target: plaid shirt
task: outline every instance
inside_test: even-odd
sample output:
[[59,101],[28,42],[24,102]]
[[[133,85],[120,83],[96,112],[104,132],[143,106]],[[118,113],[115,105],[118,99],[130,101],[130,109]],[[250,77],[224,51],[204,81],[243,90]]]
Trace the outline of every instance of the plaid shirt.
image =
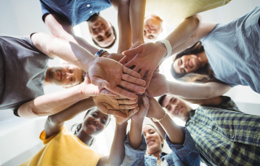
[[239,166],[244,166],[248,165],[252,166],[260,165],[260,117],[255,115],[250,115],[240,112],[233,101],[229,100],[221,105],[220,108],[204,106],[199,107],[191,117],[186,124],[187,129],[190,133],[195,142],[196,147],[199,151],[201,155],[202,160],[208,165]]

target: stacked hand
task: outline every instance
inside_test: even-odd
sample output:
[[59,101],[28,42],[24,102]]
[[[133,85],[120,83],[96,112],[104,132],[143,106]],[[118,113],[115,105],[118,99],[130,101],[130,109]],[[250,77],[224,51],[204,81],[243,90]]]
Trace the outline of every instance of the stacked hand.
[[145,81],[141,79],[141,78],[140,74],[130,69],[129,69],[116,61],[108,58],[104,58],[100,57],[102,58],[96,58],[89,68],[88,73],[91,83],[100,87],[100,88],[104,88],[114,93],[127,98],[134,99],[137,97],[136,93],[140,93],[140,94],[144,93],[145,89],[144,87],[145,85]]
[[120,60],[120,64],[121,63],[127,67],[132,69],[140,74],[142,79],[143,78],[146,82],[146,87],[148,87],[154,72],[161,62],[163,58],[166,53],[166,49],[163,47],[158,43],[146,43],[134,48],[123,52],[125,56]]

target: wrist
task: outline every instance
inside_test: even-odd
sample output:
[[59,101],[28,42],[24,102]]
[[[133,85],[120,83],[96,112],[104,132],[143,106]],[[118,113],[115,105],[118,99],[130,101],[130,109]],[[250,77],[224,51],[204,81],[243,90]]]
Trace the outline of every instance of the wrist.
[[170,43],[167,39],[163,39],[165,40],[160,40],[156,42],[156,43],[160,44],[162,48],[164,48],[165,53],[164,56],[165,57],[169,57],[171,55],[172,51],[172,47]]
[[101,49],[95,53],[95,57],[107,57],[108,53],[109,54],[106,50],[102,49]]
[[161,122],[167,115],[166,111],[163,110],[163,112],[164,112],[162,116],[157,118],[151,118],[153,122]]

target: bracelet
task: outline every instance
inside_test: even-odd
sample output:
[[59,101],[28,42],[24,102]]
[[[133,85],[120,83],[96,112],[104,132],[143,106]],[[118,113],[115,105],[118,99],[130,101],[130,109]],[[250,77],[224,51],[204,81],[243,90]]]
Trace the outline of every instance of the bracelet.
[[153,118],[151,119],[155,122],[160,122],[166,115],[166,111],[164,111],[164,116],[162,118],[158,119]]
[[165,57],[169,57],[171,55],[172,51],[172,47],[170,43],[167,39],[163,39],[165,40],[160,40],[156,42],[161,43],[166,47],[167,53],[165,56]]
[[103,57],[101,56],[106,52],[108,52],[106,50],[102,49],[101,49],[95,53],[95,56],[99,57]]

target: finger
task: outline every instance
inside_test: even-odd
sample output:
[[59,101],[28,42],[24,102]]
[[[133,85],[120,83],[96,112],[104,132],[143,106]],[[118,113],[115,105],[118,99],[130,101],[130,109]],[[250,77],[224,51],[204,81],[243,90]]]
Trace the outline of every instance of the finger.
[[122,77],[122,79],[128,82],[130,82],[138,85],[145,86],[146,84],[146,83],[143,79],[134,77],[127,74],[123,74]]
[[130,118],[136,113],[139,111],[139,107],[137,107],[135,108],[129,112],[128,118],[129,116]]
[[133,104],[137,103],[137,98],[132,100],[128,99],[119,99],[117,100],[118,104]]
[[143,78],[145,76],[146,72],[146,70],[142,70],[138,73],[142,76],[140,77]]
[[138,96],[134,93],[126,90],[120,87],[117,86],[113,88],[107,87],[105,88],[112,92],[121,96],[124,97],[131,99],[136,99],[137,97]]
[[118,62],[124,65],[128,62],[128,58],[125,56]]
[[132,104],[130,105],[119,105],[119,109],[133,109],[137,107],[139,105],[137,104]]
[[123,69],[123,73],[130,75],[137,78],[141,78],[141,75],[137,72],[128,68],[124,66]]
[[145,87],[141,86],[131,83],[127,82],[122,80],[119,85],[124,88],[128,90],[132,91],[136,93],[140,93],[141,94],[145,92]]
[[118,110],[108,110],[107,113],[108,114],[121,118],[127,118],[127,115],[124,113]]
[[139,46],[129,50],[124,51],[123,54],[127,56],[130,56],[135,55],[142,52],[143,48],[143,46],[141,45]]
[[118,96],[118,95],[112,92],[107,90],[108,89],[103,89],[100,91],[100,95],[114,96]]
[[147,88],[148,87],[153,76],[153,72],[149,71],[146,76],[146,77],[142,79],[145,79],[146,84],[145,88]]
[[106,87],[110,85],[108,81],[105,80],[94,76],[94,77],[91,78],[91,83],[99,87],[105,88]]

